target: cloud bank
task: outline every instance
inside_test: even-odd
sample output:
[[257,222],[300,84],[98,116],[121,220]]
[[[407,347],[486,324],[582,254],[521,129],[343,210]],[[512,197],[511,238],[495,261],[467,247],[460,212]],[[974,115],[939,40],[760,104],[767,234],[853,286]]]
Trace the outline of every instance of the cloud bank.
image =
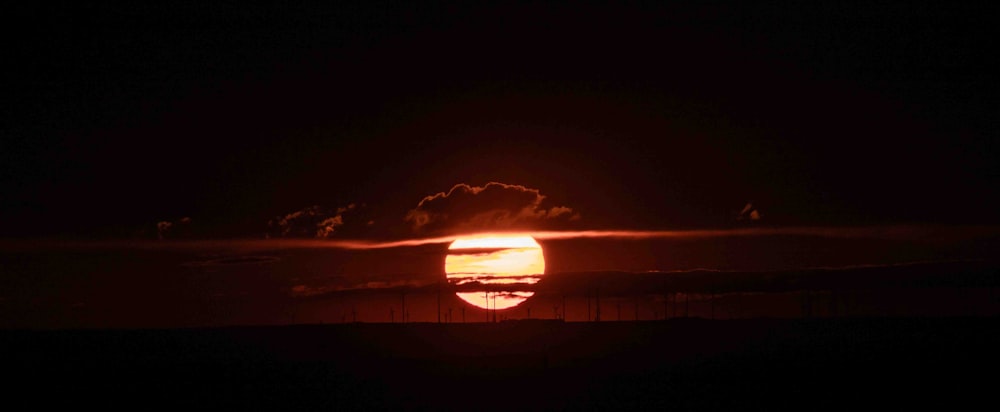
[[546,198],[539,190],[518,185],[495,182],[490,182],[483,186],[473,186],[463,183],[455,185],[447,192],[441,192],[423,198],[414,209],[407,212],[405,219],[415,233],[452,233],[493,230],[532,229],[555,228],[568,222],[580,219],[580,214],[566,206],[546,204]]

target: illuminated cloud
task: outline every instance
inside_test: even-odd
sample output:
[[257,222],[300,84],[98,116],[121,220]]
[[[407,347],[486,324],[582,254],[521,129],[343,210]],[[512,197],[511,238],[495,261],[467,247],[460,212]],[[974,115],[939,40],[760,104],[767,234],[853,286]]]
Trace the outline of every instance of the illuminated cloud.
[[346,206],[337,208],[326,208],[316,205],[312,206],[275,218],[268,222],[268,237],[296,237],[329,238],[340,232],[345,224],[345,215],[351,214],[362,207],[352,203]]
[[440,232],[462,232],[486,230],[525,229],[552,227],[556,224],[579,219],[580,215],[567,206],[552,206],[544,204],[546,197],[537,190],[523,186],[496,182],[490,182],[483,186],[472,186],[464,183],[455,185],[447,192],[442,192],[423,198],[416,207],[408,212],[405,219],[415,232],[433,233]]

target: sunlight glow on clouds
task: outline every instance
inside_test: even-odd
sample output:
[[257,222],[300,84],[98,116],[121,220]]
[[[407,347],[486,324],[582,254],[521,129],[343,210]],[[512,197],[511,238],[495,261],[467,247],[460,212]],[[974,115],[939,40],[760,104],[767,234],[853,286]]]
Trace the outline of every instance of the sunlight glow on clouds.
[[483,186],[473,186],[462,183],[455,185],[447,192],[442,192],[424,197],[415,208],[407,213],[405,221],[410,224],[414,232],[428,233],[455,232],[469,232],[495,230],[529,229],[549,226],[553,223],[580,220],[580,215],[567,206],[549,206],[545,204],[546,196],[542,195],[539,190],[518,185],[495,182],[490,182]]

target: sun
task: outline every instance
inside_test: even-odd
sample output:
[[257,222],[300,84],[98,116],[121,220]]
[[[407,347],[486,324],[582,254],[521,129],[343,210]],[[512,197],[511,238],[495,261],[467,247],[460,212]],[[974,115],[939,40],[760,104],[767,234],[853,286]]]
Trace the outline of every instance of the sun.
[[445,270],[449,283],[457,286],[481,285],[484,290],[471,292],[464,291],[455,293],[458,297],[475,306],[486,309],[506,309],[519,305],[534,294],[530,291],[517,291],[519,285],[527,286],[537,283],[545,272],[545,263],[542,249],[538,242],[528,234],[479,234],[457,238],[451,244],[445,262]]

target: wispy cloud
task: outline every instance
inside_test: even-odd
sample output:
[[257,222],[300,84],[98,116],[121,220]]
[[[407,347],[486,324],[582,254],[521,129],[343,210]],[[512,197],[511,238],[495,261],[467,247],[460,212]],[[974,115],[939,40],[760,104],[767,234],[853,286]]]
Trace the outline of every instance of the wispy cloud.
[[[788,236],[851,239],[881,239],[943,242],[1000,237],[1000,226],[929,226],[901,225],[896,226],[846,227],[761,227],[709,230],[666,230],[650,231],[616,230],[546,231],[520,231],[542,241],[559,241],[577,239],[607,239],[630,240],[663,239],[704,239],[738,237]],[[0,250],[15,250],[39,248],[66,248],[185,249],[264,250],[293,249],[332,249],[363,250],[414,247],[451,243],[459,235],[449,235],[396,240],[329,239],[246,239],[221,240],[194,240],[171,242],[111,241],[0,240]]]

